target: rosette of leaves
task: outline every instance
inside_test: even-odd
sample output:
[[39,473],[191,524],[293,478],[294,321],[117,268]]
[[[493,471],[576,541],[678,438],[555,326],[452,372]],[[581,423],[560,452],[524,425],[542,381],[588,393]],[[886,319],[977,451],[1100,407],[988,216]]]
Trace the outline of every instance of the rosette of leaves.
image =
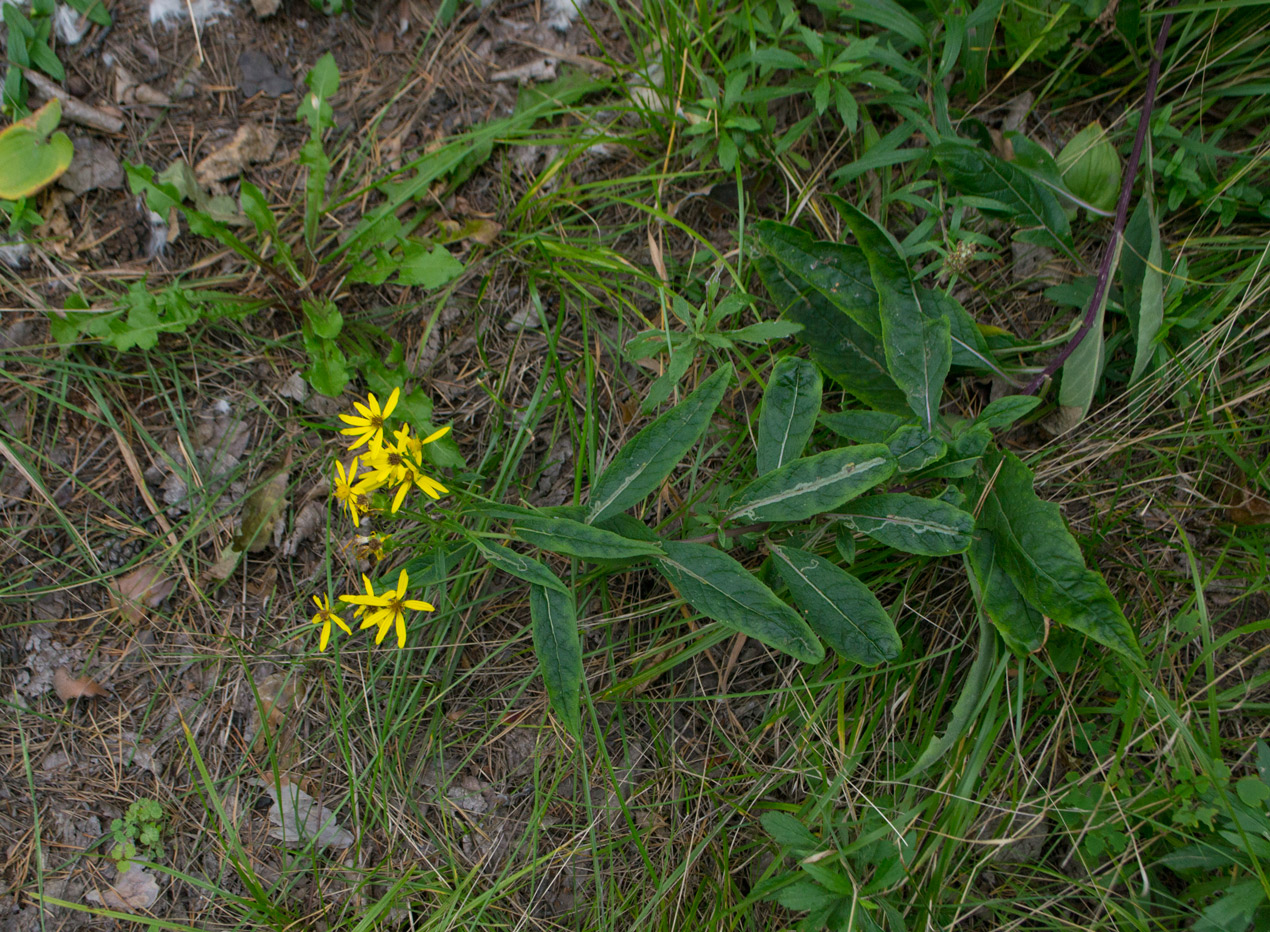
[[[758,263],[760,276],[786,319],[802,325],[797,335],[811,358],[781,357],[767,380],[755,428],[755,478],[742,488],[700,502],[699,522],[713,523],[718,538],[679,540],[660,535],[628,512],[658,491],[709,429],[733,379],[731,366],[720,368],[626,443],[591,484],[587,505],[549,511],[494,509],[493,516],[511,518],[511,537],[534,548],[605,566],[643,563],[657,571],[691,610],[802,662],[820,663],[830,652],[843,660],[872,666],[897,659],[904,647],[893,617],[865,582],[849,570],[857,537],[903,554],[939,559],[960,556],[984,620],[983,663],[991,667],[996,634],[1021,655],[1041,648],[1051,625],[1069,628],[1114,651],[1133,666],[1143,662],[1136,636],[1099,571],[1089,566],[1057,507],[1036,495],[1033,472],[1015,455],[997,448],[992,434],[1033,411],[1039,399],[1015,395],[992,402],[972,421],[950,419],[940,412],[944,384],[951,370],[994,371],[996,364],[981,332],[953,297],[916,284],[896,240],[859,210],[838,205],[858,245],[817,242],[795,228],[764,222],[755,229],[767,253]],[[570,731],[579,734],[583,658],[571,583],[560,579],[535,555],[502,546],[481,548],[490,562],[530,584],[535,645],[553,706]],[[825,411],[824,379],[831,379],[859,404],[842,411]],[[935,760],[942,744],[921,757],[919,770]],[[973,682],[984,688],[985,671],[977,670]]]

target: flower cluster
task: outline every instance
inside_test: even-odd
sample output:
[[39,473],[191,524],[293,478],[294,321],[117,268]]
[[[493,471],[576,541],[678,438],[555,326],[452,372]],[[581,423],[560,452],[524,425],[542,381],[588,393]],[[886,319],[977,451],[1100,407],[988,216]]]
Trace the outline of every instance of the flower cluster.
[[[340,419],[349,425],[340,432],[352,438],[350,450],[366,447],[346,466],[336,461],[333,495],[347,510],[355,525],[360,527],[363,517],[376,509],[374,493],[381,490],[392,492],[390,511],[396,514],[411,488],[417,488],[433,500],[448,492],[444,486],[423,472],[423,447],[447,434],[449,426],[422,438],[412,435],[406,424],[390,431],[387,421],[398,404],[401,389],[394,389],[382,408],[374,393],[369,394],[367,404],[353,403],[357,414],[341,414]],[[354,617],[362,617],[361,629],[377,628],[375,643],[381,644],[389,632],[395,628],[398,647],[404,647],[406,638],[405,611],[434,611],[434,606],[424,601],[406,598],[408,575],[403,569],[395,587],[376,594],[370,579],[363,574],[365,593],[341,595],[338,601],[354,606]],[[321,599],[314,596],[318,611],[310,620],[321,628],[319,650],[326,650],[334,624],[348,634],[353,633],[342,617],[332,609],[329,598]],[[384,537],[373,535],[357,541],[367,543],[367,549],[382,557]]]
[[395,388],[382,409],[374,393],[368,395],[368,406],[355,401],[356,415],[341,414],[340,419],[351,426],[341,429],[342,434],[356,438],[350,446],[350,451],[366,444],[366,451],[353,458],[346,472],[342,463],[336,463],[335,497],[347,508],[355,524],[360,524],[362,513],[370,508],[372,492],[383,488],[394,489],[391,511],[397,513],[411,487],[416,487],[435,500],[448,491],[442,484],[424,473],[422,465],[423,447],[443,437],[449,430],[448,425],[423,438],[412,436],[406,424],[391,433],[392,443],[386,441],[386,422],[397,404],[401,390]]

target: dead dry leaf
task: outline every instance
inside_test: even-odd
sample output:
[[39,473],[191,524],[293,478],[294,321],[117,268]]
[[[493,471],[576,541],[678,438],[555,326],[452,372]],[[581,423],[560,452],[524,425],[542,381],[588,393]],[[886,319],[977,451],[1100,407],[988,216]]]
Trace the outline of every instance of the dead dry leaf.
[[107,583],[113,605],[124,618],[138,624],[145,616],[145,608],[158,608],[174,590],[177,580],[175,576],[165,575],[162,570],[152,564],[143,564],[127,574]]
[[242,552],[232,545],[223,550],[215,563],[205,570],[205,577],[219,581],[224,581],[230,577],[243,556]]
[[202,160],[195,167],[195,174],[199,183],[204,186],[236,176],[250,164],[265,161],[271,158],[278,144],[279,136],[275,130],[252,123],[246,123],[239,128],[230,142]]
[[94,189],[116,190],[123,187],[124,174],[119,161],[112,148],[102,140],[90,136],[76,138],[73,158],[67,170],[58,180],[59,185],[80,196]]
[[264,550],[273,538],[275,527],[281,519],[286,505],[289,480],[289,471],[283,468],[253,493],[243,504],[240,535],[234,541],[235,548],[242,551],[254,553]]
[[312,842],[318,847],[347,847],[353,845],[354,835],[338,824],[336,815],[294,784],[284,784],[280,789],[272,786],[266,787],[266,791],[274,801],[267,815],[274,826],[270,830],[270,836],[292,847],[302,847]]
[[438,226],[444,235],[440,241],[446,243],[469,241],[488,246],[492,245],[503,229],[502,225],[490,219],[475,217],[462,221],[443,219],[438,221]]
[[85,899],[92,903],[104,905],[110,908],[132,912],[149,909],[157,900],[160,888],[154,875],[136,863],[131,863],[127,870],[117,877],[112,887],[108,887],[103,891],[88,891]]
[[53,682],[54,688],[58,696],[64,701],[70,701],[85,697],[89,698],[107,696],[109,692],[93,679],[89,677],[73,678],[66,667],[59,667],[55,672]]
[[325,524],[327,509],[325,500],[314,500],[303,506],[296,516],[292,533],[286,538],[281,547],[282,556],[294,556],[297,552],[300,544],[309,539]]

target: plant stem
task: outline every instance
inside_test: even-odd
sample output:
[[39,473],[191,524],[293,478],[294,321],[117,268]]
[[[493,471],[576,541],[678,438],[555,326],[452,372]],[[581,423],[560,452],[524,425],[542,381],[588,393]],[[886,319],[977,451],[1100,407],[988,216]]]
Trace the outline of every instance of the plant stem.
[[[1112,235],[1106,246],[1095,289],[1080,327],[1067,345],[1024,390],[1024,394],[1035,395],[1041,388],[1062,366],[1092,329],[1110,282],[1115,257],[1118,252],[1116,246],[1125,229],[1129,204],[1146,135],[1148,131],[1160,75],[1162,57],[1174,14],[1169,11],[1162,22],[1149,72],[1142,109],[1134,142],[1126,168],[1116,209]],[[1173,6],[1177,0],[1170,0],[1169,7]]]

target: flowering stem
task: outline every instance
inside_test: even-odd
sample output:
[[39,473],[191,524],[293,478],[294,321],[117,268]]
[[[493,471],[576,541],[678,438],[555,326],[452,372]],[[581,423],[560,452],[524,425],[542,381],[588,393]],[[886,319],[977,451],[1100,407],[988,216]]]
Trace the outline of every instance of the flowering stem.
[[[1162,22],[1149,71],[1143,104],[1135,139],[1126,168],[1117,205],[1111,239],[1106,246],[1094,291],[1080,327],[1067,345],[1024,390],[1025,395],[1036,395],[1041,388],[1062,366],[1092,329],[1110,282],[1115,258],[1119,251],[1116,247],[1125,230],[1129,203],[1153,109],[1160,74],[1162,57],[1174,14],[1169,11]],[[1170,0],[1169,7],[1173,6],[1177,0]]]

